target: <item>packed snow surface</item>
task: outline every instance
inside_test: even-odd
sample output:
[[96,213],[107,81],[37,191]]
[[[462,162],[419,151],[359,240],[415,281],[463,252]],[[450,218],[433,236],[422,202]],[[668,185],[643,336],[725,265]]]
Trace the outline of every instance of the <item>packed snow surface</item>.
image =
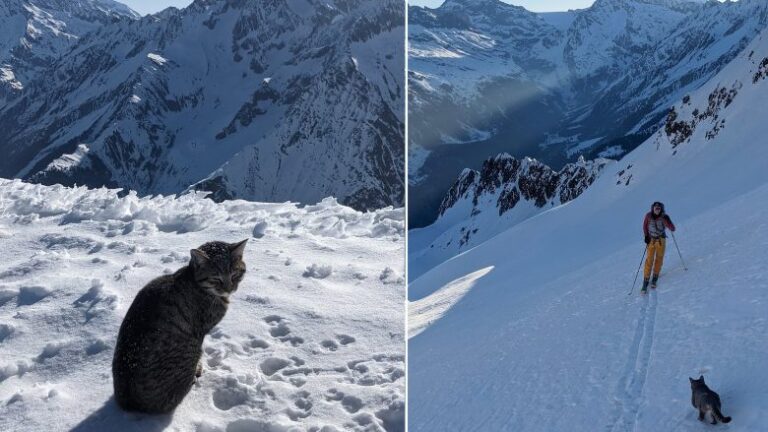
[[[766,431],[765,402],[768,398],[768,234],[768,148],[765,144],[768,88],[768,34],[764,33],[710,82],[675,106],[676,119],[607,171],[578,198],[515,225],[486,242],[429,270],[409,284],[409,431],[461,430],[466,431],[710,431],[710,425],[700,423],[691,402],[689,378],[704,375],[708,384],[721,395],[723,412],[734,419],[723,431]],[[659,288],[645,295],[629,291],[644,249],[641,221],[654,200],[664,201],[678,231],[669,238]],[[677,240],[687,271],[674,245]]]
[[[333,198],[302,208],[293,203],[271,204],[237,201],[217,204],[198,195],[138,198],[133,192],[120,198],[116,190],[45,186],[0,179],[0,417],[0,431],[29,431],[269,431],[404,430],[404,332],[403,328],[404,270],[404,214],[401,208],[362,213],[338,204]],[[212,240],[233,242],[248,238],[245,275],[224,319],[204,340],[203,375],[172,416],[152,416],[124,413],[112,400],[111,361],[118,328],[137,291],[152,279],[187,265],[190,249]]]

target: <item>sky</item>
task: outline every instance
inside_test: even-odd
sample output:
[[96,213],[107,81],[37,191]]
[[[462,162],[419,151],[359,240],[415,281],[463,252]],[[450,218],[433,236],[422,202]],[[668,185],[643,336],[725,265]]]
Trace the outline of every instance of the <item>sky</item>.
[[192,0],[115,0],[127,5],[140,14],[144,15],[158,12],[168,7],[173,6],[178,8],[182,8],[192,3]]
[[[538,12],[565,11],[571,9],[582,9],[590,6],[595,0],[501,0],[507,3],[522,6],[531,11]],[[439,7],[445,0],[408,0],[410,5],[425,6],[432,8]]]

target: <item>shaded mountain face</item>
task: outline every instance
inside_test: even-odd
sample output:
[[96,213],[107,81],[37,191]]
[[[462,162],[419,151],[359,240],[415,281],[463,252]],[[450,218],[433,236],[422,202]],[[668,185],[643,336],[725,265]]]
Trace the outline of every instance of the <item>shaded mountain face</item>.
[[0,4],[0,107],[21,94],[23,89],[45,72],[57,58],[70,49],[87,33],[107,24],[124,19],[138,19],[139,15],[126,6],[110,0],[85,0],[76,2],[69,0],[3,0]]
[[0,111],[0,145],[7,158],[0,162],[0,175],[41,182],[126,187],[144,194],[170,194],[192,189],[212,191],[215,199],[243,198],[248,200],[315,202],[330,195],[360,210],[404,204],[404,132],[403,39],[404,11],[397,1],[352,0],[331,2],[316,0],[199,0],[182,10],[171,9],[140,19],[117,19],[91,31],[49,65],[45,77],[34,81]]
[[[725,3],[678,0],[598,0],[589,9],[555,13],[534,13],[494,0],[452,0],[437,9],[410,7],[409,93],[409,182],[414,200],[409,210],[412,226],[425,226],[436,219],[441,198],[464,167],[478,169],[484,159],[505,151],[517,157],[533,156],[556,168],[583,155],[588,158],[622,156],[648,137],[661,123],[667,110],[678,98],[702,85],[740,52],[768,24],[768,3],[752,0]],[[500,10],[504,19],[491,19],[490,10]]]

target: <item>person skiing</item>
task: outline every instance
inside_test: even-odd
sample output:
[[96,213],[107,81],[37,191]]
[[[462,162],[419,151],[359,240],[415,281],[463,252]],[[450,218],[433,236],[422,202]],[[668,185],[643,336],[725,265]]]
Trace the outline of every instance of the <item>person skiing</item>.
[[666,229],[670,229],[674,233],[675,227],[670,218],[665,212],[663,203],[657,201],[652,204],[651,211],[646,214],[644,218],[643,225],[644,238],[646,245],[647,258],[645,263],[644,272],[644,279],[641,292],[646,293],[650,281],[651,288],[656,288],[658,278],[662,267],[665,250],[666,234]]

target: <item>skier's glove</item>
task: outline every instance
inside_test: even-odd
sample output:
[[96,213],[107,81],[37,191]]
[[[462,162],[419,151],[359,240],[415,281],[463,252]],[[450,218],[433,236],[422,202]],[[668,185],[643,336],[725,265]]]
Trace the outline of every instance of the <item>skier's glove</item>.
[[645,243],[645,244],[649,244],[651,239],[649,238],[651,237],[646,235],[644,239]]

